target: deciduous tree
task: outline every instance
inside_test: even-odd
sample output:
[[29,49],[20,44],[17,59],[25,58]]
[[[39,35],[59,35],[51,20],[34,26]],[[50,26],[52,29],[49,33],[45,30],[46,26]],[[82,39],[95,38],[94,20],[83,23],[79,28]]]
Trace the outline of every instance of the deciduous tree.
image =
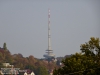
[[99,62],[100,56],[100,42],[99,38],[97,38],[91,37],[89,41],[84,44],[81,44],[80,48],[81,52],[82,53],[77,53],[68,58],[64,59],[62,62],[62,63],[64,66],[58,69],[56,69],[53,71],[53,75],[98,75],[100,72],[100,66],[99,68],[100,64],[100,60]]

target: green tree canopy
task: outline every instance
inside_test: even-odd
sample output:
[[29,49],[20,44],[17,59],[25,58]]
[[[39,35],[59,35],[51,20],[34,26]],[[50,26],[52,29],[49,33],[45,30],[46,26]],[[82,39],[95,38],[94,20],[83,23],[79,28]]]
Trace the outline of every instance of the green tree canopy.
[[84,44],[81,44],[80,48],[81,52],[82,53],[77,53],[68,58],[67,58],[62,61],[63,67],[59,68],[60,69],[56,69],[53,71],[53,75],[98,75],[100,72],[100,66],[99,68],[100,64],[100,60],[99,62],[100,56],[100,43],[99,38],[97,38],[91,37],[89,41]]
[[91,37],[89,41],[84,44],[81,44],[80,49],[81,47],[80,51],[81,50],[83,54],[84,52],[86,56],[89,56],[100,55],[100,42],[99,38],[97,38]]
[[41,66],[39,67],[38,67],[37,71],[37,75],[49,75],[47,69],[45,67]]

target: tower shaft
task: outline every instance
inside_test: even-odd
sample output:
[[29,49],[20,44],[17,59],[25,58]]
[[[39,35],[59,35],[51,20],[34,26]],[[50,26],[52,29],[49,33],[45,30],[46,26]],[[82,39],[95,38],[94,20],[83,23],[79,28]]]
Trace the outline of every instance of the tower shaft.
[[52,50],[51,45],[51,40],[50,27],[50,9],[48,9],[48,50]]

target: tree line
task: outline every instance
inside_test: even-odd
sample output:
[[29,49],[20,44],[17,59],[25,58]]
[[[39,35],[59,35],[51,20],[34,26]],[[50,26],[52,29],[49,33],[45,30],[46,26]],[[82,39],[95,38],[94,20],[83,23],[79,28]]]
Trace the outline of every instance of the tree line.
[[[3,48],[1,48],[0,53],[0,69],[6,67],[2,65],[4,64],[1,63],[11,63],[9,64],[14,65],[14,68],[20,68],[20,70],[27,70],[32,71],[36,74],[34,75],[49,75],[48,70],[48,62],[44,60],[41,60],[36,58],[32,55],[31,55],[27,57],[22,57],[24,56],[20,53],[16,54],[11,54],[11,53],[7,48],[6,43],[4,43],[3,46]],[[50,68],[54,68],[54,66],[57,66],[53,63],[50,63]],[[20,75],[23,75],[24,73],[25,72],[20,72]]]

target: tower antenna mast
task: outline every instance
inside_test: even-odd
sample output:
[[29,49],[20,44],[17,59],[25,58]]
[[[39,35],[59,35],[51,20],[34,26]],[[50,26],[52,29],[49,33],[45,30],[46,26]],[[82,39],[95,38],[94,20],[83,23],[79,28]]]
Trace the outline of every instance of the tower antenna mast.
[[47,60],[52,60],[52,58],[55,58],[55,54],[54,56],[53,51],[51,47],[51,40],[50,27],[50,9],[48,9],[48,49],[46,51],[47,55],[46,53],[44,56]]
[[51,40],[50,27],[50,9],[48,9],[48,50],[52,50],[51,47]]

